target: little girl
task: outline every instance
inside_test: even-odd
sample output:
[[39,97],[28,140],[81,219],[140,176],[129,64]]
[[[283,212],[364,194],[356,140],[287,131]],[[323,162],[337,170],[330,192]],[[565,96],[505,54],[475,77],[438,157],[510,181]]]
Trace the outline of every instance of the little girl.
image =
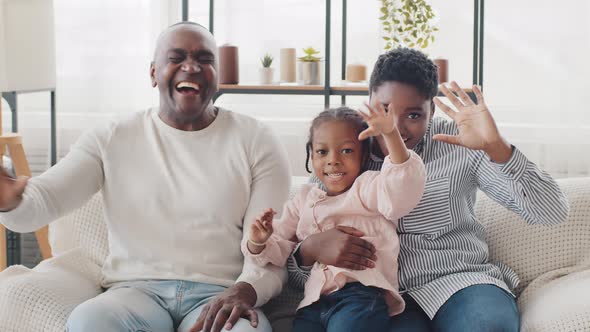
[[[420,158],[412,151],[407,150],[390,112],[386,112],[381,105],[368,106],[369,114],[343,107],[322,112],[313,120],[307,145],[308,164],[310,156],[314,172],[324,185],[326,192],[313,184],[304,185],[298,193],[285,205],[281,218],[273,223],[274,210],[268,209],[252,223],[248,240],[241,245],[244,255],[249,256],[260,266],[271,264],[282,267],[297,243],[310,235],[342,225],[354,227],[364,233],[364,238],[372,243],[376,250],[374,268],[357,271],[315,263],[313,267],[294,322],[294,332],[337,331],[388,331],[389,317],[401,313],[405,305],[398,291],[397,262],[399,243],[396,232],[397,220],[410,212],[418,203],[423,193],[425,181],[425,168]],[[363,172],[361,165],[368,152],[362,141],[377,134],[383,136],[390,154],[384,163],[381,172],[371,171]]]

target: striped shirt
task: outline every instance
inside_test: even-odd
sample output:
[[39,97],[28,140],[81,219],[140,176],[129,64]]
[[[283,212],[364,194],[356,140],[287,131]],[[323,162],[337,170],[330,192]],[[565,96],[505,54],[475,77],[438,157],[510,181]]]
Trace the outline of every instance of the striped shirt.
[[[485,153],[432,140],[435,134],[457,135],[456,123],[436,116],[432,121],[422,141],[414,149],[423,159],[427,172],[427,180],[424,194],[419,204],[411,213],[400,220],[398,230],[401,249],[399,257],[399,276],[400,292],[406,292],[418,303],[428,316],[432,319],[443,304],[455,293],[468,286],[479,284],[493,284],[511,293],[519,282],[518,276],[511,268],[499,262],[490,262],[484,227],[477,221],[474,210],[477,189],[481,190],[500,204],[516,213],[530,224],[554,225],[564,221],[569,211],[567,200],[554,180],[525,157],[518,149],[514,148],[510,160],[504,164],[493,163]],[[309,274],[309,267],[300,267],[292,254],[288,261],[289,281],[294,287],[302,287]],[[383,160],[372,152],[364,168],[371,170],[380,170]]]

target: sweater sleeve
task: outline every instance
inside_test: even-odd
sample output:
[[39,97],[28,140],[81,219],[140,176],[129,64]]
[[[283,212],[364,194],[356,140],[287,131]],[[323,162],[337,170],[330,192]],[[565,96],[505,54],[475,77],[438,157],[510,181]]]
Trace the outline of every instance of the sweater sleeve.
[[[290,170],[285,150],[271,130],[265,126],[261,125],[251,143],[251,166],[252,178],[250,194],[250,201],[244,217],[243,226],[243,241],[247,241],[248,231],[252,222],[260,212],[269,207],[279,211],[288,198],[290,182]],[[271,266],[259,267],[253,262],[251,257],[245,256],[243,270],[236,282],[246,282],[252,285],[257,295],[256,307],[261,306],[273,297],[279,294],[282,289],[282,285],[286,277],[286,270],[281,267]]]
[[511,158],[504,164],[493,163],[485,153],[481,153],[475,172],[480,189],[497,202],[519,215],[530,224],[536,224],[555,225],[565,220],[569,211],[569,205],[567,199],[557,184],[550,175],[539,169],[537,165],[528,160],[519,150],[514,147]]
[[426,178],[426,174],[425,167],[420,157],[414,152],[410,150],[410,158],[406,161],[400,164],[392,164],[389,157],[386,157],[380,172],[372,172],[357,179],[358,185],[353,186],[356,190],[354,193],[365,207],[370,210],[377,211],[389,220],[396,220],[408,214],[419,202],[423,195]]
[[0,213],[0,222],[12,231],[24,233],[34,231],[43,227],[52,221],[83,205],[91,196],[101,189],[104,179],[102,150],[108,141],[112,130],[112,124],[92,130],[83,134],[65,157],[54,166],[39,176],[30,179],[25,189],[21,203],[14,209],[8,212]]

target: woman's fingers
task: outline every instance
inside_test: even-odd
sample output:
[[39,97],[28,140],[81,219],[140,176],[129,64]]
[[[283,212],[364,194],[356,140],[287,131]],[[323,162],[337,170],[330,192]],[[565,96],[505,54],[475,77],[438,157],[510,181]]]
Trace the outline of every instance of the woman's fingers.
[[483,95],[481,90],[479,86],[475,85],[474,84],[473,88],[472,88],[477,100],[478,105],[480,105],[485,104]]
[[439,97],[436,97],[433,99],[436,106],[437,106],[446,114],[452,119],[455,120],[455,117],[457,112],[442,102]]
[[452,81],[451,84],[451,88],[459,97],[463,103],[463,104],[467,106],[471,106],[475,105],[473,101],[461,87],[454,81]]
[[455,95],[445,84],[441,84],[439,87],[440,90],[458,110],[464,107],[465,106]]
[[448,135],[444,134],[437,134],[433,136],[433,138],[434,140],[439,141],[450,144],[463,146],[461,145],[463,145],[459,137],[459,136]]
[[361,237],[365,235],[364,232],[361,231],[353,227],[340,225],[341,226],[336,226],[336,230],[337,229],[342,232],[356,237]]

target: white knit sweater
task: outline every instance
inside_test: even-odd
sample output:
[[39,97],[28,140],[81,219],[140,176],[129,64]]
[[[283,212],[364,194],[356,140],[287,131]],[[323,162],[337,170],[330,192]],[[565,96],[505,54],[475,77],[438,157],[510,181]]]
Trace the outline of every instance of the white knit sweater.
[[290,175],[285,152],[269,129],[252,118],[221,109],[215,121],[207,128],[197,131],[181,131],[166,125],[159,117],[155,108],[128,117],[84,134],[66,157],[55,166],[40,176],[30,180],[20,205],[11,212],[0,214],[0,220],[7,228],[19,232],[31,232],[80,206],[99,190],[103,191],[110,253],[103,267],[103,286],[107,287],[115,282],[142,279],[169,279],[194,281],[229,286],[238,280],[250,282],[258,293],[258,306],[280,291],[283,277],[282,271],[261,269],[245,261],[239,249],[245,223],[250,223],[264,208],[271,207],[278,211],[287,198]]

